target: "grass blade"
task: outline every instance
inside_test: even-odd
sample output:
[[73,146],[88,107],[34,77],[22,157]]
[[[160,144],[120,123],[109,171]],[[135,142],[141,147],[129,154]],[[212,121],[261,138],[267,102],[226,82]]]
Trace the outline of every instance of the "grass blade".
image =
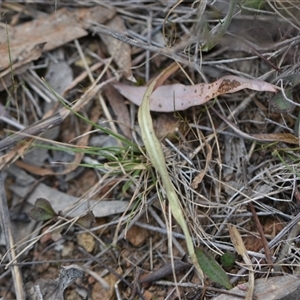
[[184,233],[189,254],[193,263],[197,269],[201,277],[203,278],[203,273],[197,260],[191,236],[183,213],[181,209],[180,203],[167,171],[164,155],[159,141],[156,137],[150,112],[149,100],[152,93],[158,84],[161,83],[161,79],[168,70],[167,68],[151,82],[144,95],[143,100],[138,112],[138,119],[141,130],[141,135],[152,164],[160,176],[171,208],[172,214],[175,219],[180,226]]

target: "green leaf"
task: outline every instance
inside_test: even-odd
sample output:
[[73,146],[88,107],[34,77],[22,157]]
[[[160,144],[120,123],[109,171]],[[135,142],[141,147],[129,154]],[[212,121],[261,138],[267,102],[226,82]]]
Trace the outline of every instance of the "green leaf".
[[228,253],[224,253],[221,257],[220,260],[223,267],[230,267],[234,265],[235,263],[235,255],[233,253],[227,252]]
[[53,209],[49,201],[43,198],[38,198],[35,203],[35,205],[28,213],[29,216],[33,219],[37,221],[44,221],[49,220],[57,216],[57,215]]
[[292,74],[291,74],[283,78],[284,80],[289,81],[292,87],[295,87],[300,84],[300,74],[296,73]]
[[284,94],[281,92],[277,93],[270,101],[272,110],[276,112],[283,113],[292,113],[295,108],[295,103],[294,105],[292,101],[293,99],[293,86],[292,88],[291,86],[284,89]]
[[208,254],[202,249],[199,248],[195,250],[198,261],[201,268],[206,275],[213,281],[221,285],[227,289],[231,289],[233,287],[232,286],[229,281],[227,274],[211,255]]
[[274,96],[270,101],[272,110],[276,112],[283,113],[290,113],[294,110],[296,105],[292,102],[299,102],[299,95],[300,75],[296,73],[295,74],[291,74],[283,78],[284,82],[285,82],[289,83],[283,88],[283,92],[281,91]]
[[243,4],[243,6],[248,7],[254,9],[263,9],[265,5],[266,0],[246,0]]

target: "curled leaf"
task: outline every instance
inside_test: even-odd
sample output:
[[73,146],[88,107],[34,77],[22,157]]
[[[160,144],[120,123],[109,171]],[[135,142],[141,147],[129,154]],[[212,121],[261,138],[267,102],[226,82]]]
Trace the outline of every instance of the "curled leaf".
[[[207,84],[203,83],[191,86],[186,86],[182,84],[176,84],[160,86],[153,92],[150,98],[150,110],[160,112],[168,112],[184,110],[190,107],[203,104],[221,94],[233,93],[246,88],[258,91],[278,92],[275,86],[266,82],[258,80],[252,80],[236,76],[229,76],[225,76],[212,83]],[[147,87],[141,87],[131,86],[119,83],[115,83],[114,86],[121,94],[135,104],[140,106]]]

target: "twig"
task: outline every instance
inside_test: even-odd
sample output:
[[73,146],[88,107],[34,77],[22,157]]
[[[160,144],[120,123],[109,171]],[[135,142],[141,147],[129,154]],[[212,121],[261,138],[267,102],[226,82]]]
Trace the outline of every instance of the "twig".
[[[2,172],[0,172],[0,205],[1,223],[2,229],[4,236],[8,253],[8,260],[16,260],[15,256],[14,243],[12,234],[11,229],[11,224],[9,216],[10,216],[8,208],[7,202],[4,185]],[[23,281],[20,270],[18,265],[11,266],[11,268],[14,285],[15,289],[16,299],[25,299],[25,294],[23,288]]]
[[248,206],[250,210],[252,213],[257,229],[260,235],[265,252],[266,259],[268,264],[271,266],[273,265],[272,257],[269,246],[267,241],[262,227],[260,222],[253,205],[250,201],[248,205]]
[[48,118],[44,119],[43,119],[24,129],[0,141],[0,151],[4,150],[14,145],[18,142],[27,138],[30,136],[34,136],[44,132],[49,129],[58,126],[63,120],[63,118],[61,114],[57,113],[52,116]]

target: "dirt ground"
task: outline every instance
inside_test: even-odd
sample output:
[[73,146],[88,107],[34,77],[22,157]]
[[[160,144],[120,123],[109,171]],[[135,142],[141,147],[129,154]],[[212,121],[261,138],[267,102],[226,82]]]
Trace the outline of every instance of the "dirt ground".
[[299,292],[300,240],[299,143],[300,93],[299,55],[300,35],[300,4],[296,1],[256,1],[252,0],[182,1],[169,0],[71,1],[46,0],[42,1],[0,1],[0,214],[1,220],[0,243],[0,299],[78,300],[83,299],[156,299],[223,299],[297,299]]

